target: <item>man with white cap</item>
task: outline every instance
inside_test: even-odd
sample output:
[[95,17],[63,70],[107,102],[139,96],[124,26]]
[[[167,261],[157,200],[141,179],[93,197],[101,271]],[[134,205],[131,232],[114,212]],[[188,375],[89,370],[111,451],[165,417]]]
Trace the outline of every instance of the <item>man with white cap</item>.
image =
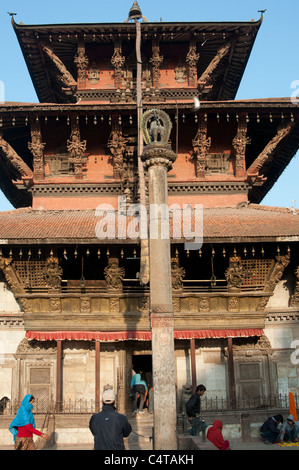
[[116,412],[115,404],[116,396],[112,389],[108,389],[103,392],[102,398],[103,404],[102,411],[92,416],[89,425],[90,430],[94,437],[94,450],[125,450],[123,438],[129,436],[132,430],[132,428],[125,415]]

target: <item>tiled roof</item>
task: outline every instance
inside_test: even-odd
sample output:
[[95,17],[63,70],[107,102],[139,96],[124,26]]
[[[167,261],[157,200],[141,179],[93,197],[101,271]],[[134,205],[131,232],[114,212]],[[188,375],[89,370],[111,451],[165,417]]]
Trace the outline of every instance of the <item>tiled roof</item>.
[[[231,208],[227,207],[209,208],[204,209],[203,218],[203,233],[204,241],[227,241],[238,242],[242,239],[256,241],[265,237],[268,241],[299,240],[299,211],[291,208],[281,208],[261,206],[252,204],[246,207],[239,207]],[[97,217],[94,210],[34,210],[29,207],[0,213],[0,245],[7,242],[18,243],[57,243],[61,242],[88,241],[94,243],[103,241],[96,238],[96,226],[102,217]],[[127,224],[133,219],[127,217]],[[118,232],[116,228],[116,238],[118,238]],[[118,242],[125,242],[119,238]],[[113,239],[108,241],[113,243]]]

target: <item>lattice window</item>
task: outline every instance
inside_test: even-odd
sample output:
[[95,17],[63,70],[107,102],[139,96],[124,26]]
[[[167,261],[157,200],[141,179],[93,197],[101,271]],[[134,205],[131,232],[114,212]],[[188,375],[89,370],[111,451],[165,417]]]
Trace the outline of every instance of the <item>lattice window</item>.
[[243,286],[264,286],[268,274],[270,270],[273,265],[273,260],[269,259],[249,259],[247,260],[242,260],[241,263],[244,269],[245,278],[244,279]]
[[207,155],[206,164],[206,170],[207,174],[220,173],[227,173],[229,170],[229,154],[218,153],[216,154],[209,154]]
[[29,380],[29,385],[30,393],[34,396],[36,400],[35,409],[40,412],[47,411],[50,400],[51,373],[50,367],[30,367]]
[[17,260],[19,261],[14,261],[14,265],[21,281],[24,287],[47,288],[44,272],[46,264],[46,260]]
[[261,363],[238,363],[239,375],[239,384],[240,398],[244,400],[252,400],[260,396],[262,392],[261,367]]

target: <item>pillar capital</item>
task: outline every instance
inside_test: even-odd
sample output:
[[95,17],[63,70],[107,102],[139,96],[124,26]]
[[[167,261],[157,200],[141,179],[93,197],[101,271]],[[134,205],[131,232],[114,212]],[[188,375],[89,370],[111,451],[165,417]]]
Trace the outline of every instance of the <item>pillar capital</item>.
[[141,158],[147,168],[154,166],[165,166],[167,171],[171,170],[173,166],[173,162],[175,161],[177,157],[175,153],[168,144],[160,142],[155,142],[150,144],[145,147]]

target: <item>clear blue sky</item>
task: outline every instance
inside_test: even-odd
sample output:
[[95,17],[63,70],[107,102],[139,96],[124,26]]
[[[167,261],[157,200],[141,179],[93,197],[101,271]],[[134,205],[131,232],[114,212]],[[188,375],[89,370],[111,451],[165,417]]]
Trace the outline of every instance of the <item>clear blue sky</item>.
[[[142,12],[151,22],[168,21],[243,21],[258,20],[260,16],[258,10],[267,9],[238,93],[236,99],[247,99],[291,96],[294,91],[291,87],[292,82],[299,81],[299,29],[298,25],[299,15],[299,0],[251,0],[247,2],[239,0],[216,0],[205,2],[198,0],[138,0]],[[0,81],[4,83],[6,101],[38,102],[36,95],[7,12],[17,12],[16,23],[37,24],[123,22],[128,16],[133,0],[86,0],[82,1],[70,0],[51,0],[47,2],[38,0],[0,0],[0,44],[1,58]],[[299,186],[298,181],[299,169],[298,154],[293,159],[274,187],[261,203],[273,206],[299,207]],[[0,211],[9,210],[13,208],[0,191]]]

